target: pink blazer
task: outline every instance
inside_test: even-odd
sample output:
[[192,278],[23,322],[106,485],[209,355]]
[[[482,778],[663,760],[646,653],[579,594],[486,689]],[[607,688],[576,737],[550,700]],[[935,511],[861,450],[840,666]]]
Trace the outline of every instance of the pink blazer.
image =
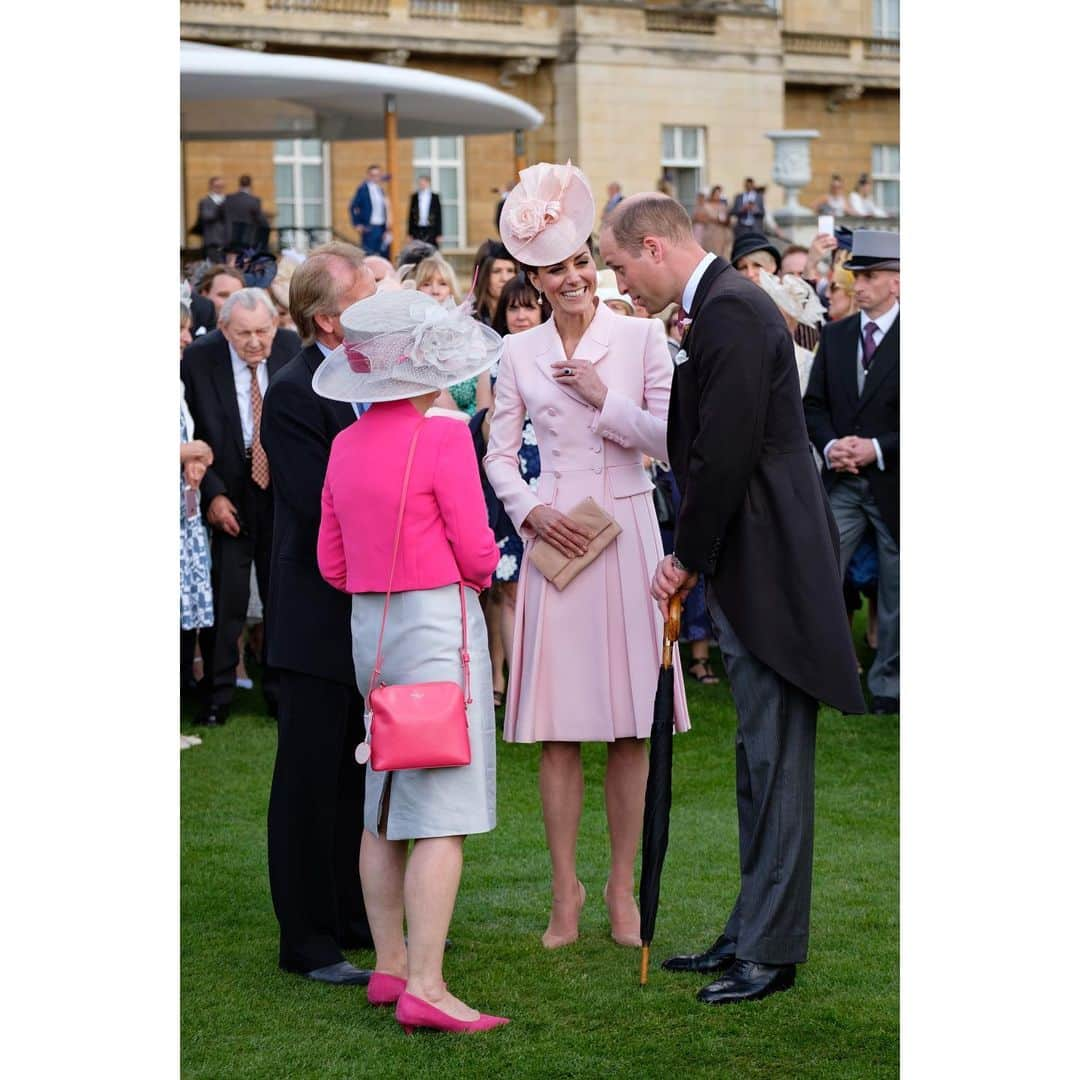
[[472,438],[468,426],[460,420],[437,416],[421,417],[409,401],[375,403],[358,421],[341,432],[333,441],[322,494],[322,512],[317,549],[319,570],[330,585],[349,593],[385,592],[389,584],[395,530],[409,444],[418,425],[422,425],[411,472],[392,591],[397,592],[435,588],[460,581],[478,591],[489,586],[499,553],[487,516]]

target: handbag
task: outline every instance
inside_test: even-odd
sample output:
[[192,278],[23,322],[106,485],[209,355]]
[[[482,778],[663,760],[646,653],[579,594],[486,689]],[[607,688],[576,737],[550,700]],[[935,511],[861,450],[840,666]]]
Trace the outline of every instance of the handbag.
[[560,592],[584,569],[594,561],[609,544],[613,542],[622,531],[616,520],[605,512],[592,498],[587,497],[566,515],[577,524],[583,527],[590,536],[584,556],[567,557],[551,544],[541,539],[537,540],[530,550],[529,559]]
[[382,647],[403,520],[407,487],[421,424],[417,429],[410,446],[403,483],[394,543],[390,577],[382,618],[374,666],[368,688],[365,742],[357,748],[356,758],[362,765],[369,756],[374,772],[468,766],[471,760],[466,706],[471,702],[465,585],[459,581],[462,623],[462,657],[464,690],[457,682],[437,682],[385,685],[379,679],[383,661]]

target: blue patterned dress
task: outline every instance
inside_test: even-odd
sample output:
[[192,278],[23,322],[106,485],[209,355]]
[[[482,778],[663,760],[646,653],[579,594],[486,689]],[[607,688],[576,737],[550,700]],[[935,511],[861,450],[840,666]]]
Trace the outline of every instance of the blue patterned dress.
[[[198,510],[191,518],[186,513],[184,492],[185,484],[181,469],[180,482],[180,615],[181,629],[186,631],[213,625],[213,601],[210,574],[210,555],[207,533]],[[180,425],[180,442],[191,441],[186,420],[181,408]]]

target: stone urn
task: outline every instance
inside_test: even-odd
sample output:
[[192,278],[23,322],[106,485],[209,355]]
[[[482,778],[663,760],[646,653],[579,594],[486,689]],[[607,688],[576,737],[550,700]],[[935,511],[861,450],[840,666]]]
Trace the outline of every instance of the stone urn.
[[764,133],[774,145],[773,180],[785,190],[785,204],[774,215],[778,222],[801,223],[814,216],[812,211],[802,206],[798,200],[798,193],[811,181],[810,142],[820,136],[817,130],[789,130]]

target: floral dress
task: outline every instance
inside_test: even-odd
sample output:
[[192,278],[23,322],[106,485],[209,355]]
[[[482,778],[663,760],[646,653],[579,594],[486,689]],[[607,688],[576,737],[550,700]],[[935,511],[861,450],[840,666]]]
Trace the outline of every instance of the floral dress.
[[477,379],[473,378],[453,385],[449,388],[449,392],[459,409],[471,417],[475,414],[477,406],[476,399],[476,391]]
[[[181,629],[186,631],[213,625],[213,600],[210,575],[210,556],[207,532],[197,508],[193,516],[188,516],[185,501],[185,482],[181,470],[180,481],[180,615]],[[191,437],[182,407],[180,419],[180,443],[189,442]]]
[[[503,582],[517,582],[523,555],[523,541],[504,512],[495,531],[500,557],[494,573],[495,580]],[[539,449],[531,420],[527,415],[523,423],[521,446],[518,451],[519,468],[522,476],[534,492],[538,486],[541,469]],[[493,372],[492,379],[493,391],[496,377]]]

